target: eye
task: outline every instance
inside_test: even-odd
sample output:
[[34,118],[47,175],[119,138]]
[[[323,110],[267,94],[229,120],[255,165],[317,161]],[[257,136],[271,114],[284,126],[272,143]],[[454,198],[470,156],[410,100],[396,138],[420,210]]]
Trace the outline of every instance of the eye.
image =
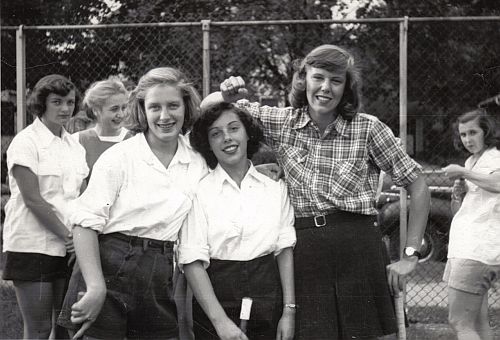
[[160,106],[156,104],[151,104],[148,106],[148,110],[153,111],[158,111],[160,108]]
[[230,127],[230,131],[233,131],[234,132],[239,130],[239,126],[235,126],[237,125]]
[[216,130],[215,131],[211,131],[209,134],[209,137],[214,138],[219,136],[220,135],[220,131]]
[[180,107],[180,104],[178,103],[170,103],[169,106],[170,109],[176,109]]

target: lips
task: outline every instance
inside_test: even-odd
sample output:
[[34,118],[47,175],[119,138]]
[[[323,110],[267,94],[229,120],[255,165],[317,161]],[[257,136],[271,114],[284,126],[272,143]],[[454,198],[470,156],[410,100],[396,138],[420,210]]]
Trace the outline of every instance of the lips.
[[326,96],[320,95],[316,95],[316,98],[319,103],[327,103],[333,98]]
[[237,151],[238,147],[238,145],[231,145],[229,146],[228,146],[222,149],[222,151],[229,154],[233,154]]
[[171,121],[167,122],[159,122],[156,124],[160,129],[165,130],[169,130],[173,128],[176,124],[176,122],[174,121]]

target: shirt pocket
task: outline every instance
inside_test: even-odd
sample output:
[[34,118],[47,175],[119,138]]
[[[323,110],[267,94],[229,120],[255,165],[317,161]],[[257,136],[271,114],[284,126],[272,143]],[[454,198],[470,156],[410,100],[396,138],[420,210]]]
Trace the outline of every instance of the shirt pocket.
[[307,181],[307,174],[308,170],[306,166],[307,161],[308,151],[304,149],[284,144],[286,145],[280,145],[278,151],[286,178],[290,186],[289,185],[290,190],[294,190],[296,188],[304,185]]
[[334,196],[338,197],[345,196],[350,196],[356,193],[363,184],[366,177],[368,165],[363,159],[357,159],[355,160],[349,160],[338,162],[333,166],[331,175],[332,181],[330,187],[330,193]]
[[37,173],[38,179],[39,184],[40,194],[45,197],[52,197],[56,195],[61,192],[62,176],[63,172],[59,165],[49,160],[42,159],[39,164]]

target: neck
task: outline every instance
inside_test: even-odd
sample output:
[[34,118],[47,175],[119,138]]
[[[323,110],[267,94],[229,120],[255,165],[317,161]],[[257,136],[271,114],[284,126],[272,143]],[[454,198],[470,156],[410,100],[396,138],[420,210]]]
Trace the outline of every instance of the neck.
[[95,129],[98,135],[101,136],[118,136],[121,132],[121,127],[117,129],[112,128],[110,127],[106,127],[99,123],[97,123],[95,127]]
[[238,186],[239,187],[241,187],[241,183],[248,171],[250,166],[250,164],[249,160],[245,159],[245,160],[236,164],[230,164],[232,165],[226,164],[221,164],[221,166],[227,173],[235,182]]
[[43,124],[56,136],[59,137],[61,137],[62,131],[62,126],[54,123],[52,123],[46,120],[45,117],[42,116],[40,119]]
[[329,124],[330,124],[336,119],[338,115],[336,111],[332,111],[334,112],[328,113],[318,114],[314,112],[310,112],[311,119],[315,122],[319,129],[322,134],[325,131]]
[[162,158],[166,156],[173,156],[177,150],[178,144],[178,140],[176,139],[171,140],[167,141],[162,141],[154,137],[146,131],[145,136],[146,140],[149,146],[153,152],[158,158]]

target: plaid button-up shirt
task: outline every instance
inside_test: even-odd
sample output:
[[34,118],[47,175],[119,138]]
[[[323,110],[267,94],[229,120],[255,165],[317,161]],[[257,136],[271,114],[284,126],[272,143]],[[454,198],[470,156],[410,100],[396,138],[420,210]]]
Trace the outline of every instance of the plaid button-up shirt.
[[351,122],[345,120],[339,115],[326,129],[323,134],[309,115],[306,107],[299,109],[262,106],[258,103],[251,103],[246,100],[240,100],[236,105],[246,109],[263,124],[267,144],[272,147],[284,171],[291,201],[294,208],[296,217],[309,217],[340,210],[369,215],[376,215],[375,196],[381,169],[389,175],[397,186],[406,186],[416,180],[420,170],[420,166],[405,153],[389,127],[373,116],[359,112]]

